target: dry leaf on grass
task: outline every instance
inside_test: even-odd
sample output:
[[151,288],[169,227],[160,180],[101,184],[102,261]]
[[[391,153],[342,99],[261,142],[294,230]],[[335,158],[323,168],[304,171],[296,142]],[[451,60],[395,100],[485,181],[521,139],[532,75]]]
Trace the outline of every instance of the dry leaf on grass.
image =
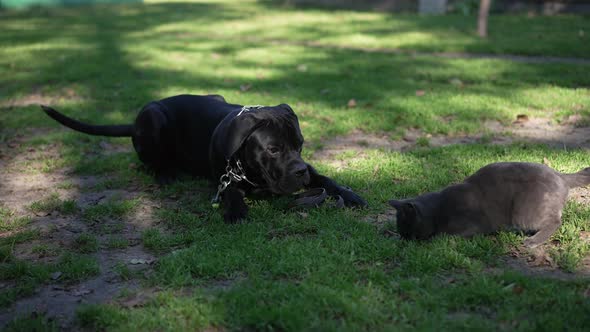
[[308,68],[307,65],[303,64],[301,64],[297,66],[297,70],[300,72],[307,72]]
[[515,121],[512,123],[517,124],[519,124],[524,123],[528,121],[529,121],[529,119],[528,115],[524,114],[518,114]]

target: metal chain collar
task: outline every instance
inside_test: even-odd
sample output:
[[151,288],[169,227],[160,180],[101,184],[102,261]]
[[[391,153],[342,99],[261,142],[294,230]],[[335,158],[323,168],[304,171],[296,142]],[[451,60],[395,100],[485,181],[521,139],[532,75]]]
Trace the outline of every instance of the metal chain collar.
[[245,105],[247,106],[243,106],[239,113],[235,116],[238,117],[243,114],[242,113],[250,111],[252,109],[259,109],[265,106],[259,105]]
[[[221,200],[220,194],[233,182],[238,182],[245,181],[255,187],[258,186],[252,182],[246,177],[245,172],[239,159],[236,163],[236,168],[231,167],[231,163],[229,159],[225,171],[227,172],[221,176],[219,180],[218,190],[211,202],[214,208],[218,208]],[[244,113],[249,111],[252,109],[259,109],[265,106],[259,105],[247,105],[242,107],[240,111],[236,116],[237,118]]]
[[221,200],[220,194],[225,191],[229,185],[233,182],[238,182],[245,181],[251,185],[257,188],[257,185],[249,180],[246,176],[243,168],[241,164],[240,160],[237,160],[235,169],[231,164],[229,159],[226,168],[226,173],[221,176],[219,180],[220,181],[217,192],[211,202],[214,208],[218,208]]

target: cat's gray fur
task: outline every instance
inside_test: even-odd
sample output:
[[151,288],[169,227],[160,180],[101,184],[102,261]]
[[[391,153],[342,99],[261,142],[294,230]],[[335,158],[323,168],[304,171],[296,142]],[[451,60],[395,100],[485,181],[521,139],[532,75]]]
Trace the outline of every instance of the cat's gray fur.
[[480,169],[462,183],[449,186],[438,192],[428,193],[411,199],[393,200],[389,202],[397,211],[397,230],[404,239],[426,239],[441,233],[469,236],[492,233],[501,230],[516,230],[532,236],[525,241],[526,245],[533,247],[545,242],[561,226],[561,216],[568,194],[569,189],[590,184],[590,168],[571,174],[562,174],[543,164],[516,162],[502,162],[488,165]]

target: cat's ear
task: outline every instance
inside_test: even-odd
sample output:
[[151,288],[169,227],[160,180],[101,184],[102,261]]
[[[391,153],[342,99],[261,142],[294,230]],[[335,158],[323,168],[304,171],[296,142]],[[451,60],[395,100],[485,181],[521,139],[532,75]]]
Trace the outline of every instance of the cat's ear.
[[397,210],[399,210],[401,206],[402,204],[403,206],[403,202],[398,200],[390,200],[388,203]]
[[414,203],[410,202],[406,202],[397,200],[391,200],[390,199],[389,204],[396,209],[398,217],[402,217],[406,219],[414,219],[417,214],[417,208]]
[[407,216],[416,216],[417,214],[417,208],[415,204],[411,202],[407,202],[403,204],[401,208]]

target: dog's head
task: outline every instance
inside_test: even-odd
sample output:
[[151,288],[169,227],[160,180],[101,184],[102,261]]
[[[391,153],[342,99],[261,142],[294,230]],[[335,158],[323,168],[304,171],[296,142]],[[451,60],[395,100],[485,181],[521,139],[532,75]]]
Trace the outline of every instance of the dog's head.
[[416,202],[408,201],[392,200],[388,203],[396,209],[397,229],[401,237],[405,239],[413,239],[422,240],[430,238],[435,232],[434,223],[431,217],[425,216],[422,215],[420,207]]
[[231,118],[225,128],[225,136],[221,138],[222,142],[220,149],[225,160],[236,158],[240,160],[244,166],[247,176],[250,180],[274,193],[283,194],[295,192],[308,183],[310,178],[307,165],[301,157],[302,144],[304,140],[300,130],[297,117],[289,105],[283,104],[273,107],[250,108]]

